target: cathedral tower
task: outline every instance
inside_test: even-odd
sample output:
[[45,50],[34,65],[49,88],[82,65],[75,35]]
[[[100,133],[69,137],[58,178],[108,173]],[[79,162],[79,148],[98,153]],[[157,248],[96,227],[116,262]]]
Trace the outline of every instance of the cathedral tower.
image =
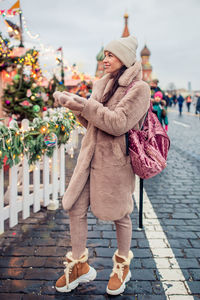
[[141,54],[142,63],[143,79],[145,81],[149,83],[150,82],[152,78],[151,79],[152,73],[152,67],[149,61],[149,58],[151,54],[149,50],[146,45],[145,45],[140,54]]

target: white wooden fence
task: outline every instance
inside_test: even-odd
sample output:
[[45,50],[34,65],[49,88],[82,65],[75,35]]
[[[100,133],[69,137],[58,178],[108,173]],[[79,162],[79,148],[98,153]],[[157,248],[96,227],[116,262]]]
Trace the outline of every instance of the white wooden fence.
[[[72,131],[70,139],[66,145],[61,145],[60,148],[56,147],[53,153],[53,157],[50,158],[45,155],[32,167],[29,166],[26,156],[24,156],[21,162],[9,169],[9,184],[4,193],[5,185],[4,181],[5,179],[4,169],[0,169],[0,234],[4,233],[4,222],[9,219],[9,226],[12,227],[18,224],[18,213],[22,211],[22,218],[25,219],[30,216],[30,208],[33,207],[33,212],[35,213],[39,211],[42,206],[46,207],[51,210],[57,209],[59,205],[58,197],[63,195],[65,190],[65,151],[72,155],[73,155],[73,149],[78,146],[78,137],[79,133],[83,133],[80,128],[77,128]],[[32,178],[33,184],[30,184],[30,174],[32,174]]]

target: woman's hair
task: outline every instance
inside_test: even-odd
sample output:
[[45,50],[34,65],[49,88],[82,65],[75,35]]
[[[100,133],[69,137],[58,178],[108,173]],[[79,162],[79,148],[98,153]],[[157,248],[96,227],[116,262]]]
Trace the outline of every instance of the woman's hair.
[[107,103],[108,100],[112,97],[119,86],[118,80],[120,77],[124,72],[127,68],[124,64],[118,71],[116,74],[114,74],[112,78],[114,79],[113,84],[110,90],[103,96],[102,100],[103,104]]

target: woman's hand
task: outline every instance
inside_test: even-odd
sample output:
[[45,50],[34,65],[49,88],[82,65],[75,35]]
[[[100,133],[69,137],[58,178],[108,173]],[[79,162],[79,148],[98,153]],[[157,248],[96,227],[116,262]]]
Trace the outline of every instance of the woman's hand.
[[55,106],[59,106],[58,105],[66,107],[70,109],[70,110],[81,111],[82,111],[87,101],[87,100],[74,94],[67,92],[55,92],[53,95],[54,99],[55,97],[55,103],[54,101]]

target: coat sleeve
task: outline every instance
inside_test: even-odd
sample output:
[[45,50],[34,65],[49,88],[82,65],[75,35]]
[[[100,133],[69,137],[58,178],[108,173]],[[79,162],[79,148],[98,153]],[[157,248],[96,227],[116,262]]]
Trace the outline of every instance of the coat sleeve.
[[143,82],[132,87],[129,91],[121,100],[112,112],[109,108],[103,106],[103,104],[97,101],[91,97],[90,99],[83,109],[81,115],[90,122],[96,127],[107,133],[115,136],[119,136],[125,133],[136,125],[148,110],[150,103],[150,90],[148,84]]
[[76,111],[72,111],[76,117],[77,121],[83,126],[86,128],[87,128],[88,122],[85,118],[81,116],[80,112]]

